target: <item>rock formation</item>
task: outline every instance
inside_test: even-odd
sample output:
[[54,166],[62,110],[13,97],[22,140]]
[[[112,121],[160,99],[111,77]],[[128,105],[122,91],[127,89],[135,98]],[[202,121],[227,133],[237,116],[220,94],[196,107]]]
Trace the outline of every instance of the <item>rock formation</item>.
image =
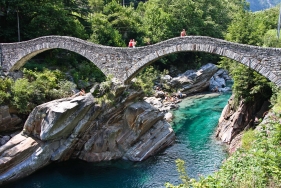
[[231,81],[232,80],[229,75],[227,71],[223,69],[219,69],[211,78],[210,81],[209,90],[211,91],[224,92],[231,91],[231,88],[227,86],[227,81]]
[[111,104],[98,104],[93,96],[89,93],[84,96],[71,97],[52,101],[35,107],[29,116],[24,125],[23,131],[15,136],[0,148],[0,185],[27,176],[37,170],[55,161],[62,161],[70,159],[79,159],[91,162],[95,162],[122,158],[127,160],[138,161],[143,160],[170,145],[174,142],[175,135],[169,123],[164,120],[164,114],[144,101],[138,101],[143,97],[143,93],[132,90],[123,86],[118,87],[114,86],[115,98]]
[[189,70],[182,74],[177,77],[171,79],[168,83],[169,84],[171,88],[178,89],[183,93],[188,95],[188,94],[200,92],[205,91],[208,89],[210,82],[209,82],[211,77],[217,72],[218,68],[216,65],[209,63],[200,68],[200,69],[196,71],[194,70]]
[[253,105],[246,104],[244,100],[241,100],[237,108],[235,108],[234,101],[234,96],[232,95],[227,104],[223,110],[218,124],[216,135],[218,138],[229,145],[229,152],[232,153],[241,145],[242,131],[246,130],[250,128],[254,128],[258,123],[258,119],[263,118],[265,114],[269,109],[270,102],[266,101],[255,101]]
[[21,127],[19,126],[22,121],[19,117],[14,114],[11,114],[7,105],[2,105],[4,106],[0,106],[0,132],[7,132],[17,130]]

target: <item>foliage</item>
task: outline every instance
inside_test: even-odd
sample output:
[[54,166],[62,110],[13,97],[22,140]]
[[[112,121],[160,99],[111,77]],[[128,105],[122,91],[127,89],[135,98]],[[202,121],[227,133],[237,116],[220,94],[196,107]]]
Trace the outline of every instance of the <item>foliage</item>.
[[152,94],[153,92],[154,81],[160,76],[160,72],[157,70],[152,66],[148,66],[139,73],[138,76],[136,76],[135,84],[140,86],[144,92],[146,96],[148,96]]
[[176,159],[175,163],[176,161],[177,170],[183,183],[177,186],[175,186],[170,183],[169,182],[165,183],[166,188],[174,188],[187,187],[191,187],[192,183],[190,183],[194,180],[190,181],[192,180],[189,178],[185,169],[185,163],[184,161],[180,159]]
[[103,94],[107,92],[111,89],[112,84],[112,80],[113,76],[111,75],[107,77],[105,81],[100,84],[100,86],[99,90],[101,94]]
[[101,83],[99,87],[99,98],[98,96],[97,100],[99,104],[105,103],[107,104],[111,104],[113,103],[115,98],[115,94],[113,90],[111,89],[112,87],[113,82],[112,81],[113,76],[111,75],[109,75],[104,82]]
[[250,130],[243,132],[242,138],[241,142],[242,142],[241,148],[246,149],[244,150],[249,150],[252,146],[252,145],[255,140],[255,133],[253,129],[250,129]]
[[270,81],[266,78],[253,70],[239,63],[229,59],[223,58],[223,59],[220,63],[220,67],[223,68],[227,69],[232,77],[234,83],[232,87],[234,95],[235,95],[235,102],[237,105],[239,100],[244,99],[246,103],[250,103],[260,98],[261,97],[265,100],[269,99],[271,97],[272,93],[272,85]]
[[232,87],[235,95],[236,102],[240,100],[241,99],[245,99],[246,102],[251,102],[255,101],[256,97],[263,96],[266,100],[266,98],[269,99],[271,95],[271,90],[270,86],[271,86],[270,82],[263,76],[256,72],[240,64],[235,66],[235,70],[234,68],[230,73],[234,81],[234,83]]
[[[17,36],[18,36],[17,31],[17,11],[19,16],[20,30],[20,35],[21,40],[26,40],[46,35],[68,35],[78,37],[84,39],[87,37],[87,29],[86,29],[88,25],[84,17],[88,14],[89,10],[86,7],[88,6],[88,2],[84,0],[82,1],[75,1],[53,0],[38,1],[28,0],[23,1],[17,0],[0,0],[1,13],[0,20],[0,42],[13,42],[18,41]],[[82,10],[82,6],[86,8]]]
[[98,12],[92,20],[92,25],[93,33],[91,36],[90,41],[96,43],[109,46],[125,46],[125,44],[120,33],[116,30],[113,28],[112,24],[108,21],[106,16]]
[[[80,64],[72,68],[70,72],[73,78],[75,83],[78,85],[79,81],[86,81],[84,82],[90,81],[95,82],[93,81],[101,82],[105,80],[106,79],[104,74],[102,73],[100,69],[91,62],[87,61],[82,61]],[[80,89],[82,89],[81,87]]]
[[56,89],[54,88],[49,91],[50,97],[50,98],[57,99],[63,97],[68,97],[74,94],[73,92],[76,88],[78,86],[72,82],[65,80],[60,80],[57,85],[58,87],[58,89]]
[[16,80],[11,86],[11,99],[10,103],[18,109],[20,113],[27,113],[31,111],[35,106],[54,99],[71,96],[73,94],[73,90],[77,87],[74,83],[65,80],[65,75],[61,71],[57,70],[52,71],[44,68],[43,72],[39,72],[25,69],[23,70],[24,78]]
[[12,104],[16,106],[20,113],[25,113],[29,111],[31,107],[31,103],[30,102],[35,89],[33,85],[30,84],[26,78],[22,78],[24,79],[20,79],[16,80],[14,86],[13,84],[11,89],[13,94],[13,99]]
[[261,46],[265,43],[269,42],[264,39],[265,34],[269,31],[276,28],[276,23],[278,19],[278,7],[274,7],[274,8],[263,11],[253,13],[246,10],[248,9],[244,8],[246,9],[239,9],[235,15],[234,13],[234,17],[232,21],[227,30],[227,33],[225,37],[226,39],[227,40],[240,43]]
[[279,91],[280,92],[276,92],[276,96],[274,97],[276,97],[274,101],[275,104],[273,108],[273,111],[277,113],[281,113],[281,92]]
[[11,95],[10,93],[12,84],[13,84],[13,80],[9,78],[5,78],[5,79],[0,78],[0,104],[7,103],[9,102]]
[[276,36],[277,30],[275,29],[270,29],[272,30],[268,30],[264,35],[263,42],[263,46],[266,47],[272,47],[281,48],[281,42]]
[[[229,26],[225,38],[228,40],[235,42],[254,45],[261,46],[267,46],[276,47],[280,44],[271,36],[273,35],[272,31],[276,26],[276,20],[278,16],[278,11],[277,7],[264,11],[257,12],[253,13],[247,11],[247,5],[245,4],[243,9],[239,9],[235,15],[232,22]],[[222,57],[222,61],[219,63],[221,67],[227,69],[230,73],[234,81],[233,88],[233,92],[235,96],[236,105],[240,99],[244,99],[247,102],[252,102],[256,100],[261,96],[265,100],[269,99],[272,94],[273,90],[272,84],[264,77],[251,69],[245,67],[245,66],[231,60]]]

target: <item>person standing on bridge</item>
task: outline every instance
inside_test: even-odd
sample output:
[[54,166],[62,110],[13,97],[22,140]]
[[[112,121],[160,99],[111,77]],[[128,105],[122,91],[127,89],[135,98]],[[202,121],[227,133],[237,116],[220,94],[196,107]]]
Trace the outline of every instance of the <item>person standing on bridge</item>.
[[132,48],[133,46],[133,40],[131,38],[128,46],[128,47]]
[[136,42],[134,38],[132,42],[133,44],[133,48],[135,48],[137,41]]
[[180,37],[182,37],[186,36],[186,32],[185,29],[183,29],[180,34]]

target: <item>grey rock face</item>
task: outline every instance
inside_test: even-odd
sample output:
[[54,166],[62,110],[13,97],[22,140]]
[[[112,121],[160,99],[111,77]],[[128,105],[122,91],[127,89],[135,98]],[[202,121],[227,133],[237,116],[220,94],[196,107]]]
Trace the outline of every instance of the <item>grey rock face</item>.
[[237,108],[238,109],[234,109],[234,96],[232,96],[229,100],[223,111],[219,120],[218,126],[216,134],[217,137],[224,142],[230,145],[229,150],[230,153],[234,152],[241,144],[240,142],[242,137],[242,131],[249,129],[251,127],[255,127],[255,119],[257,118],[261,118],[264,116],[260,114],[265,114],[269,109],[269,105],[268,101],[262,102],[264,101],[255,101],[255,102],[254,106],[250,106],[248,105],[242,100]]
[[230,144],[234,137],[240,133],[247,126],[250,121],[251,117],[249,117],[249,115],[247,111],[247,107],[243,101],[241,101],[239,106],[236,111],[234,108],[234,96],[233,96],[229,99],[228,103],[223,110],[223,111],[219,120],[219,122],[217,132],[217,137],[218,137],[224,142]]
[[22,121],[19,117],[14,114],[10,114],[9,107],[6,105],[2,105],[4,106],[0,106],[0,132],[8,131],[12,131],[16,130],[20,128],[19,125]]
[[230,87],[226,87],[226,81],[231,80],[231,79],[226,71],[227,70],[221,69],[220,69],[211,77],[210,82],[209,90],[212,91],[224,92],[231,91],[231,89]]
[[[170,125],[164,119],[164,114],[146,102],[136,102],[144,96],[142,92],[127,91],[128,95],[124,98],[120,98],[122,95],[115,97],[120,102],[113,105],[105,104],[101,106],[95,102],[95,100],[90,93],[85,95],[72,98],[66,98],[53,101],[35,107],[26,121],[22,132],[14,136],[6,143],[0,147],[0,185],[26,176],[54,161],[63,161],[72,158],[78,158],[90,162],[103,161],[122,158],[127,160],[138,161],[143,160],[161,150],[174,142],[175,135]],[[125,87],[115,87],[117,93],[122,94],[120,88],[124,91]]]
[[218,69],[214,64],[208,63],[200,68],[200,69],[196,71],[192,70],[189,70],[177,77],[175,77],[168,83],[172,88],[176,88],[180,89],[182,93],[187,94],[195,93],[197,92],[201,92],[205,90],[209,87],[209,81],[211,77],[215,74]]

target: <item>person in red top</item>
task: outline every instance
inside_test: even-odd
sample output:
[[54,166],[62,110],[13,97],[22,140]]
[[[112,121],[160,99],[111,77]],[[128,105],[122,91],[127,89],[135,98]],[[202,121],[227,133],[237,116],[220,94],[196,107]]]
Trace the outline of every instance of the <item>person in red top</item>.
[[182,37],[186,36],[186,32],[185,29],[183,29],[180,35],[180,37]]
[[131,39],[129,43],[128,47],[132,48],[133,46],[133,40]]

